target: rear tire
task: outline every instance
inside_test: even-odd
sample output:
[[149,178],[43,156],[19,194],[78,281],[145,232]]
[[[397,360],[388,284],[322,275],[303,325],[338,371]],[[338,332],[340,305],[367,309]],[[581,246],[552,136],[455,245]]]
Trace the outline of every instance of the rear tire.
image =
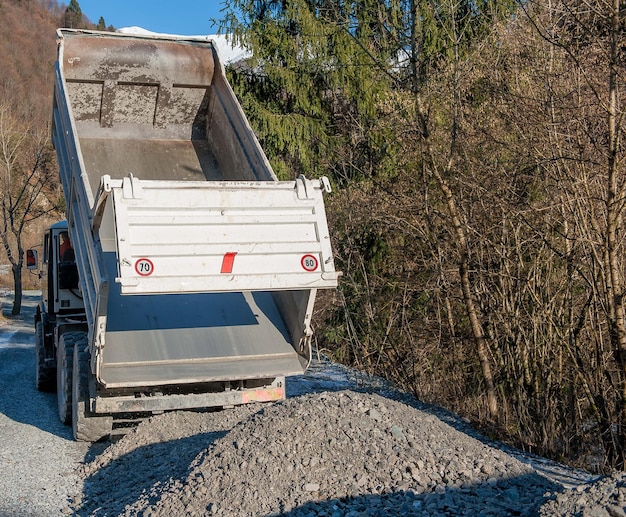
[[35,325],[35,354],[36,370],[35,374],[36,386],[39,391],[50,392],[54,391],[56,386],[55,379],[56,372],[54,367],[47,367],[45,360],[44,330],[42,321],[37,321]]
[[75,343],[73,359],[72,423],[74,439],[78,441],[94,442],[109,436],[112,430],[113,418],[110,416],[103,416],[95,415],[91,412],[89,402],[89,383],[90,373],[89,362],[90,356],[88,348],[88,343],[86,337]]
[[72,383],[73,355],[75,342],[86,334],[82,332],[69,332],[61,335],[58,345],[57,352],[57,397],[59,416],[62,423],[67,425],[71,423],[72,419],[72,403],[71,399],[72,391]]

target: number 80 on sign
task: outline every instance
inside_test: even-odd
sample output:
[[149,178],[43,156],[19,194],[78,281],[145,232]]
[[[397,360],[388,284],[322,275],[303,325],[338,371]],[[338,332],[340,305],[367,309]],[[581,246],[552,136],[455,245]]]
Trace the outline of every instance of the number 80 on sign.
[[312,272],[316,270],[319,264],[318,260],[313,254],[308,254],[303,256],[301,260],[301,264],[304,270],[308,272]]

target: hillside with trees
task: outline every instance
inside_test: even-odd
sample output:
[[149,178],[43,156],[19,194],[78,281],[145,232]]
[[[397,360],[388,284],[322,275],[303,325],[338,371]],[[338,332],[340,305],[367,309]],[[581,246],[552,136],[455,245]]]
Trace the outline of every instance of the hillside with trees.
[[73,0],[67,5],[51,0],[0,0],[0,89],[0,240],[3,250],[2,263],[9,262],[10,271],[0,276],[1,286],[13,288],[15,293],[12,313],[20,313],[22,288],[36,286],[36,278],[32,275],[24,276],[24,263],[25,249],[39,244],[42,229],[51,218],[56,219],[62,217],[63,203],[54,154],[50,140],[50,128],[54,66],[56,55],[56,27],[67,25],[77,28],[93,27],[92,23],[83,16],[77,1]]
[[[221,27],[255,56],[228,69],[230,79],[279,177],[328,175],[335,191],[326,199],[338,268],[345,272],[338,292],[325,298],[316,317],[318,347],[338,361],[387,378],[424,401],[440,404],[468,418],[485,432],[532,452],[598,471],[625,468],[626,459],[626,265],[624,253],[624,84],[626,37],[626,10],[619,0],[523,0],[380,0],[354,1],[323,0],[257,1],[233,0]],[[19,250],[13,228],[62,209],[48,132],[56,25],[86,23],[75,0],[67,7],[52,1],[0,1],[1,30],[0,133],[3,216],[1,235],[6,249]],[[19,253],[14,253],[16,267],[23,265]],[[17,176],[28,181],[6,183]]]
[[340,361],[388,378],[425,401],[442,404],[476,422],[481,428],[528,450],[596,470],[624,468],[626,453],[626,350],[624,232],[624,60],[626,11],[619,1],[558,0],[551,2],[374,0],[365,2],[310,0],[254,2],[236,1],[222,28],[255,53],[250,65],[231,71],[231,79],[277,171],[285,177],[300,173],[331,176],[336,190],[329,203],[338,267],[345,272],[337,298],[318,319],[319,345]]

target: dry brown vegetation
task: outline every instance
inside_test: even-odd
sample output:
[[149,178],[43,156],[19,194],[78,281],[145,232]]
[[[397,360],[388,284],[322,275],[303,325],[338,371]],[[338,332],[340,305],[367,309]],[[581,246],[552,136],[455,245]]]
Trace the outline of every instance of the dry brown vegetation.
[[624,11],[618,2],[561,1],[524,3],[524,9],[474,45],[471,51],[441,68],[418,93],[385,98],[379,121],[401,146],[395,169],[352,185],[334,195],[330,210],[340,268],[345,272],[339,296],[341,308],[331,315],[323,343],[336,358],[386,377],[426,401],[442,404],[474,420],[481,428],[522,448],[595,470],[624,468],[626,437],[626,368],[624,341],[624,159],[624,59],[626,44]]
[[0,198],[2,202],[0,234],[3,249],[1,263],[9,265],[9,272],[0,275],[0,286],[15,289],[13,312],[18,314],[21,307],[21,287],[31,288],[36,286],[36,278],[32,275],[23,276],[23,253],[26,248],[39,244],[42,226],[46,223],[46,215],[55,212],[54,198],[58,191],[58,180],[55,173],[53,152],[49,139],[50,109],[54,71],[56,22],[63,11],[57,2],[23,1],[0,1],[0,70],[0,173],[1,183]]
[[[33,288],[38,286],[36,275],[24,274],[23,260],[24,250],[40,244],[43,227],[62,216],[61,193],[53,149],[50,140],[50,129],[54,66],[56,55],[56,28],[62,26],[67,17],[67,6],[54,0],[0,0],[0,130],[0,240],[3,250],[0,260],[0,286],[15,289],[13,312],[19,313],[22,288]],[[90,21],[85,19],[84,26],[90,26]]]

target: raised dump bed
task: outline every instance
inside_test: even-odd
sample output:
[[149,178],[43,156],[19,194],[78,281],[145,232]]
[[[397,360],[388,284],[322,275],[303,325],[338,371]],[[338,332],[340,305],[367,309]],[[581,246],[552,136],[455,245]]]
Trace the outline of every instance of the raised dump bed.
[[[310,360],[311,318],[317,288],[335,288],[339,274],[335,271],[322,195],[331,189],[325,179],[278,182],[230,87],[213,43],[205,39],[138,36],[60,29],[52,134],[59,161],[69,225],[80,281],[79,289],[67,289],[46,280],[57,327],[87,332],[91,381],[86,416],[229,404],[284,397],[284,376],[304,372]],[[50,259],[59,230],[49,230]],[[84,310],[84,325],[75,322]]]

